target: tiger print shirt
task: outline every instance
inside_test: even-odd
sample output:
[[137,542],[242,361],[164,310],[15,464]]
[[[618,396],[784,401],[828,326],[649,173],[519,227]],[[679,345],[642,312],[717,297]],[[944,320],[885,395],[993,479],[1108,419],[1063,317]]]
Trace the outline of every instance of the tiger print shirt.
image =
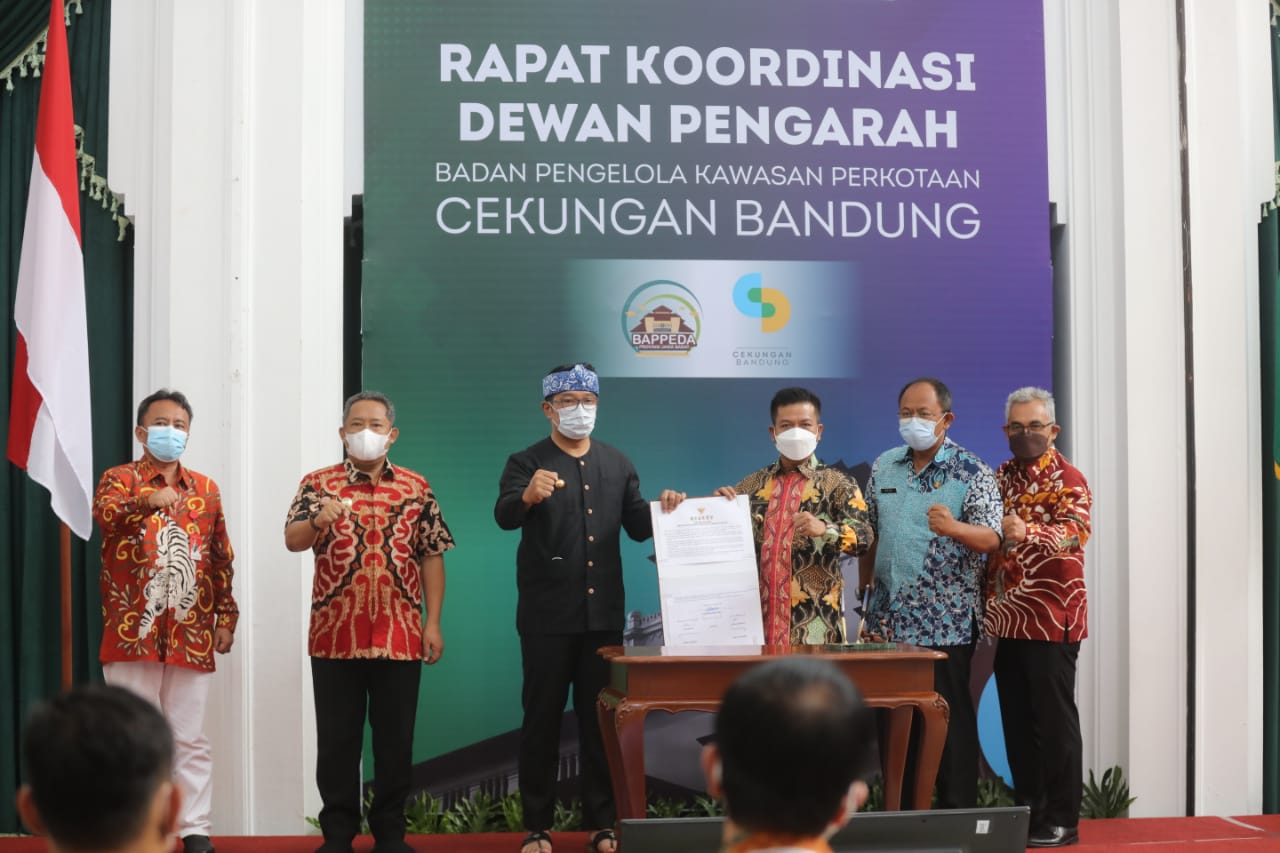
[[100,652],[100,662],[157,661],[203,671],[215,670],[213,643],[215,628],[235,629],[239,611],[232,593],[233,551],[229,541],[218,486],[209,478],[179,464],[174,488],[181,497],[177,506],[167,510],[149,508],[146,498],[166,485],[163,476],[145,455],[137,461],[106,470],[94,495],[93,514],[102,534],[100,589],[104,629]]

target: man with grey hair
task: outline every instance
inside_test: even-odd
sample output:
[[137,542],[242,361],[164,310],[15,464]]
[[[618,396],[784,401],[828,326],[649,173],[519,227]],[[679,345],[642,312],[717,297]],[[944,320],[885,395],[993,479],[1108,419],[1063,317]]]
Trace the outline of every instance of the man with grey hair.
[[427,479],[418,473],[389,463],[387,453],[398,437],[393,403],[384,394],[364,390],[346,401],[339,433],[348,454],[344,461],[305,475],[290,508],[285,529],[286,546],[292,551],[313,550],[315,563],[309,638],[317,727],[317,781],[323,804],[319,817],[324,840],[317,853],[350,853],[361,820],[361,756],[366,709],[372,735],[375,776],[368,823],[375,840],[374,853],[403,853],[412,849],[406,844],[404,807],[411,782],[412,748],[422,663],[435,664],[443,653],[441,613],[445,584],[443,553],[455,545]]
[[1058,433],[1053,396],[1043,388],[1023,387],[1009,395],[1004,429],[1013,457],[998,468],[997,479],[1004,506],[1002,549],[989,560],[985,633],[999,638],[994,667],[1007,751],[1018,804],[1031,806],[1030,847],[1057,847],[1078,843],[1078,822],[1082,791],[1082,743],[1074,690],[1079,643],[1087,636],[1087,600],[1084,575],[1084,547],[1090,533],[1091,492],[1083,475],[1053,446]]

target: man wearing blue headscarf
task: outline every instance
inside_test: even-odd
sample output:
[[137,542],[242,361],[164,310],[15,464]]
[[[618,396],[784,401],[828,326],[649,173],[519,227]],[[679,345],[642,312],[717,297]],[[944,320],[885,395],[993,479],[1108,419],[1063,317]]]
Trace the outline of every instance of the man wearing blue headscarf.
[[[570,684],[578,727],[584,825],[589,829],[594,853],[612,853],[618,846],[612,829],[616,816],[604,750],[595,710],[596,697],[609,681],[608,664],[596,653],[600,647],[622,644],[625,607],[620,542],[622,529],[636,542],[652,537],[651,516],[632,463],[622,452],[591,437],[599,403],[600,381],[592,365],[578,362],[553,368],[542,381],[542,410],[551,425],[550,436],[509,457],[501,479],[494,517],[503,530],[522,530],[517,556],[517,627],[521,642],[523,677],[522,700],[524,714],[519,755],[519,779],[525,827],[529,830],[521,853],[551,853],[551,839],[547,832],[553,823],[562,714]],[[669,512],[685,495],[665,489],[659,499]]]

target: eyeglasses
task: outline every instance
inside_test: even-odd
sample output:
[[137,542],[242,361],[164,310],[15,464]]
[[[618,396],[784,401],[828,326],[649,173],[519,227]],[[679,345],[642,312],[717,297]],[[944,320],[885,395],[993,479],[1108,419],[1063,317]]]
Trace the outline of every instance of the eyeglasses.
[[557,397],[550,401],[553,407],[559,410],[570,408],[581,405],[588,410],[594,410],[598,404],[598,398],[569,398]]
[[1006,425],[1007,432],[1011,435],[1018,435],[1026,432],[1037,433],[1037,434],[1046,432],[1050,427],[1054,426],[1054,422],[1044,423],[1034,421],[1026,425],[1016,422],[1012,422]]

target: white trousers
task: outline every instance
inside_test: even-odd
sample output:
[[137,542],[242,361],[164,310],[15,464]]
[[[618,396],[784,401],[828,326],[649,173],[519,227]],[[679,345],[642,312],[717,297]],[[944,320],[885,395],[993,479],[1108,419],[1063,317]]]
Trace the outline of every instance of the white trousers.
[[150,661],[103,663],[105,683],[126,688],[151,702],[161,710],[172,729],[175,743],[174,781],[181,791],[183,799],[178,825],[178,837],[210,834],[212,758],[209,743],[203,732],[203,721],[212,673]]

